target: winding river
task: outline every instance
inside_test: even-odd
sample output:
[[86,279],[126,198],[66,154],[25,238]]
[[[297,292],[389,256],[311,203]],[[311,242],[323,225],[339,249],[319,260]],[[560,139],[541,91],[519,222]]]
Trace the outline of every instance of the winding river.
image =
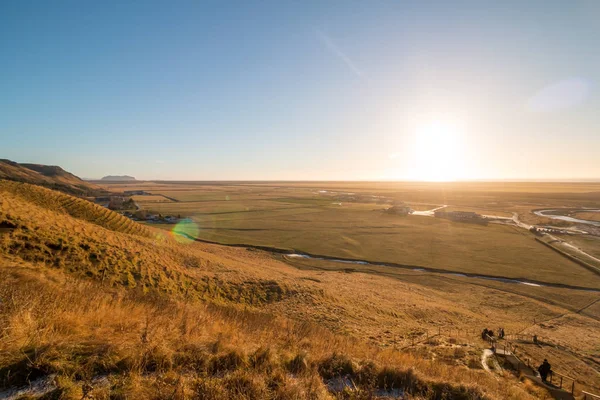
[[[571,222],[591,225],[596,226],[600,226],[600,222],[588,220],[580,219],[564,215],[560,215],[552,214],[553,213],[564,211],[559,209],[548,209],[546,210],[540,210],[534,211],[534,214],[540,216],[552,219],[567,221]],[[563,210],[570,212],[600,212],[600,209],[577,209],[575,210]]]

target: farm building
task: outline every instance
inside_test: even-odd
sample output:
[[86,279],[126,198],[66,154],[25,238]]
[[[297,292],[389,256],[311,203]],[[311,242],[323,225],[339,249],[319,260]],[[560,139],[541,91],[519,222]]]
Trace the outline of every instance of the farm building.
[[408,206],[406,205],[396,205],[386,209],[386,212],[391,214],[398,215],[406,215],[411,214],[413,210]]
[[113,209],[118,209],[122,208],[124,203],[126,200],[126,198],[122,196],[111,196],[108,208]]
[[454,221],[467,222],[473,222],[480,223],[485,222],[485,218],[481,215],[477,213],[473,212],[463,211],[435,211],[435,217],[440,218],[444,218],[449,219]]

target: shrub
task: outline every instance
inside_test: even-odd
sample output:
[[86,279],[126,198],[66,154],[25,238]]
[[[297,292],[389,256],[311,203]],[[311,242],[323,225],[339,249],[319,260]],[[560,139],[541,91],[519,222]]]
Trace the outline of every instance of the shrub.
[[377,387],[377,373],[378,375],[377,366],[372,362],[366,362],[361,364],[359,369],[356,375],[356,381],[359,385],[369,387]]
[[415,375],[413,370],[409,369],[405,371],[388,367],[383,367],[377,375],[377,387],[382,388],[388,389],[407,388],[414,387],[418,380],[418,379]]
[[167,371],[171,369],[173,365],[171,355],[168,350],[161,346],[154,346],[144,352],[141,366],[143,371],[148,372],[163,372]]
[[345,356],[334,353],[331,357],[325,359],[320,362],[318,368],[319,374],[325,379],[330,379],[336,377],[348,375],[354,375],[354,368],[351,360]]
[[174,366],[197,372],[203,372],[207,370],[209,362],[209,355],[201,346],[194,344],[188,344],[182,347],[173,355],[173,362]]

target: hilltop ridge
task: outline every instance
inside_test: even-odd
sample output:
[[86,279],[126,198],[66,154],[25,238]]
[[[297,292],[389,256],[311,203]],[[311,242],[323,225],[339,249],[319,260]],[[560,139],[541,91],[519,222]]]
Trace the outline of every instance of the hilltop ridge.
[[22,182],[42,186],[78,196],[92,195],[103,191],[99,186],[84,181],[78,177],[58,166],[52,166],[39,164],[25,163],[19,163],[5,159],[0,159],[0,179]]

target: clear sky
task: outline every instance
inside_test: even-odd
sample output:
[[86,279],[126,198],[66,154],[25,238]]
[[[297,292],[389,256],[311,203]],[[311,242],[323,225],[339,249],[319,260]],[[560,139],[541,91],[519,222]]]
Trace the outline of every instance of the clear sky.
[[22,1],[0,1],[0,157],[16,161],[59,165],[80,176],[94,178],[110,174],[129,174],[141,179],[270,179],[309,180],[419,179],[429,180],[554,178],[559,179],[600,178],[600,1],[551,0],[483,1],[351,1],[347,0],[283,1]]

